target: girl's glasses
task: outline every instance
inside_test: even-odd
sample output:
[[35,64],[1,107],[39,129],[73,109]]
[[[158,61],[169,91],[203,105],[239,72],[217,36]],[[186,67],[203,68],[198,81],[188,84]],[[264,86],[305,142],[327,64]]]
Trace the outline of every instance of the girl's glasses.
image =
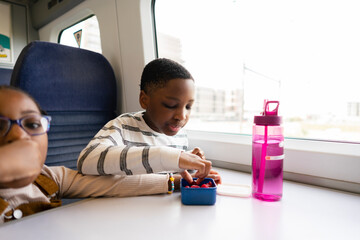
[[35,115],[31,115],[15,120],[13,120],[6,117],[0,117],[0,137],[3,137],[7,135],[10,130],[12,125],[15,124],[19,125],[22,129],[30,135],[32,136],[41,135],[46,133],[49,131],[51,118],[50,116]]

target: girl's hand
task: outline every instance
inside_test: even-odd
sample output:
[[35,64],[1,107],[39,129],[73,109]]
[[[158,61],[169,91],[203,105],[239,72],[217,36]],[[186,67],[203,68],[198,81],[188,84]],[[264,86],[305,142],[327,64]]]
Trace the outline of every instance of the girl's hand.
[[5,145],[0,147],[0,188],[16,188],[25,186],[29,184],[36,179],[36,177],[40,174],[43,164],[41,160],[41,154],[37,142],[29,140],[18,140]]

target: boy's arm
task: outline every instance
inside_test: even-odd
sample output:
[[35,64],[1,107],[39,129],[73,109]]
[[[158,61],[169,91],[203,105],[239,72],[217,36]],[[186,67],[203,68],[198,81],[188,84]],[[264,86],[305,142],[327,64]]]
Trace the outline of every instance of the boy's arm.
[[[163,146],[151,146],[142,140],[135,142],[128,143],[122,137],[123,128],[120,122],[113,120],[106,125],[94,138],[80,154],[77,166],[79,171],[84,174],[95,175],[130,175],[150,173],[155,173],[165,171],[171,171],[178,172],[187,169],[192,169],[197,170],[196,177],[203,178],[209,174],[211,167],[211,162],[201,158],[195,154],[185,152],[180,149]],[[188,181],[192,180],[191,176],[185,171],[183,175]]]
[[179,167],[179,158],[181,150],[173,148],[161,146],[151,146],[139,147],[133,146],[131,147],[123,145],[119,146],[113,146],[103,143],[95,143],[83,150],[78,160],[78,169],[82,174],[99,175],[129,175],[155,173],[165,171],[182,171]]
[[79,171],[84,174],[97,175],[128,175],[154,173],[164,171],[180,171],[179,164],[179,157],[182,151],[183,150],[162,146],[147,146],[147,143],[142,142],[125,145],[121,133],[123,130],[121,125],[115,121],[111,121],[91,140],[86,148],[80,153],[77,164]]
[[58,184],[60,188],[60,197],[65,198],[74,198],[97,197],[123,197],[143,195],[147,195],[165,193],[169,190],[168,185],[169,178],[167,174],[148,174],[129,176],[97,176],[83,175],[73,170],[63,167],[49,167],[46,171]]

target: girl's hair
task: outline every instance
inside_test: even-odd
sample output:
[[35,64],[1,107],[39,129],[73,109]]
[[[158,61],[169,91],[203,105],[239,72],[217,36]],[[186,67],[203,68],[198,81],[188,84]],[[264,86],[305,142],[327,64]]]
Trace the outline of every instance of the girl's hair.
[[141,78],[140,90],[143,90],[147,93],[152,90],[156,88],[160,88],[165,87],[167,82],[173,79],[190,79],[194,80],[192,76],[188,70],[184,67],[178,63],[172,60],[164,58],[160,58],[152,61],[147,64],[144,69]]
[[41,108],[39,104],[31,95],[19,88],[13,86],[7,85],[0,85],[0,91],[3,90],[11,90],[19,92],[27,96],[28,97],[35,103],[39,110],[42,115],[47,115],[46,111]]

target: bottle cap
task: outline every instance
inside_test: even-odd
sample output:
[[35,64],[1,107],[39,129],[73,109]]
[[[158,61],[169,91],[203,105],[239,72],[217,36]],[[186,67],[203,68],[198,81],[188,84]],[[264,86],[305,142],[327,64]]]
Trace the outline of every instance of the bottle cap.
[[[260,116],[255,116],[254,119],[254,123],[257,125],[281,125],[282,121],[282,117],[277,115],[279,114],[278,113],[279,101],[269,101],[265,100],[264,103],[264,110]],[[270,104],[276,104],[276,106],[273,110],[269,110]]]

